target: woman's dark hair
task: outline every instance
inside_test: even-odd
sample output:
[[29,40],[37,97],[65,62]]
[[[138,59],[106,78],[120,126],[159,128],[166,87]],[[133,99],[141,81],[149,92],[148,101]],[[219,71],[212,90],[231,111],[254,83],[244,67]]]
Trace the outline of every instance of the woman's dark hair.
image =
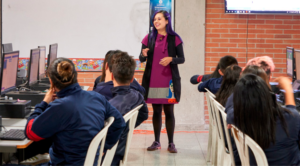
[[51,62],[51,63],[47,70],[48,70],[48,74],[53,84],[57,89],[61,90],[72,84],[77,83],[77,72],[73,63],[70,59],[64,58],[58,58]]
[[271,143],[275,144],[276,136],[276,120],[279,119],[285,132],[289,136],[285,119],[282,111],[284,110],[290,113],[291,112],[280,107],[277,103],[275,94],[270,91],[265,81],[260,77],[253,74],[244,74],[237,83],[235,87],[233,92],[234,114],[234,121],[237,127],[245,134],[249,135],[263,150],[269,147]]
[[[151,20],[152,24],[154,20],[154,19],[156,15],[156,14],[161,13],[162,13],[165,19],[168,20],[168,24],[166,26],[166,31],[168,35],[171,35],[179,37],[181,41],[182,41],[181,37],[172,29],[171,16],[168,12],[164,10],[161,10],[156,12],[152,15]],[[153,29],[150,34],[150,41],[151,43],[155,43],[155,39],[157,35],[157,30],[153,25]]]
[[100,81],[100,82],[104,82],[105,80],[106,75],[105,70],[106,64],[108,64],[109,71],[112,72],[112,65],[111,61],[114,54],[121,51],[117,50],[111,50],[106,53],[102,68],[102,75]]
[[216,94],[216,99],[221,105],[225,106],[226,103],[229,96],[231,95],[236,84],[239,79],[241,71],[242,71],[241,67],[240,67],[236,65],[230,65],[232,66],[228,66],[225,70],[224,75],[221,86],[217,93]]
[[260,77],[265,81],[268,86],[270,91],[271,91],[271,87],[269,83],[269,78],[270,78],[267,74],[263,68],[255,65],[248,65],[243,71],[242,75],[248,74],[252,74],[256,75]]
[[230,55],[227,55],[223,57],[219,60],[218,66],[217,64],[215,71],[211,74],[210,78],[218,78],[222,76],[220,75],[218,70],[220,69],[224,74],[226,68],[231,65],[238,65],[238,62],[235,57],[234,57]]

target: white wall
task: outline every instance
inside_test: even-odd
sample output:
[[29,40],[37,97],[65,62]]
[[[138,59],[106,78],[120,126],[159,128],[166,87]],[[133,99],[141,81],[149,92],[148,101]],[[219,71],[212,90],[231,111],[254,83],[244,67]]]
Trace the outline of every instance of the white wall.
[[140,52],[141,46],[141,41],[148,32],[149,16],[149,0],[82,0],[3,0],[3,43],[13,43],[13,50],[20,50],[20,57],[29,57],[30,49],[35,48],[40,45],[46,45],[48,53],[49,44],[58,43],[58,56],[72,58],[104,58],[106,51],[113,49],[119,49],[127,52],[137,59]]

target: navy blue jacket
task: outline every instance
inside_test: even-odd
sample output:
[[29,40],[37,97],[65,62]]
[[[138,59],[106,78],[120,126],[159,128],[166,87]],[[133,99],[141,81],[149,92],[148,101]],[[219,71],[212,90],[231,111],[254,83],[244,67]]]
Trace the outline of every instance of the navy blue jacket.
[[[143,106],[139,111],[135,127],[139,126],[142,122],[148,119],[148,111],[147,104],[145,103],[143,95],[141,94],[137,91],[133,89],[132,90],[130,86],[118,86],[120,87],[116,87],[112,88],[112,92],[114,97],[110,100],[109,99],[110,104],[117,108],[123,116],[131,110],[138,106],[138,105],[143,104]],[[128,124],[123,132],[119,140],[119,143],[113,160],[112,165],[119,165],[120,161],[121,159],[122,161],[125,152],[125,148],[127,137],[127,136],[129,129]]]
[[25,133],[28,138],[34,141],[38,141],[50,137],[54,140],[49,152],[52,164],[57,165],[83,165],[85,160],[86,154],[90,143],[96,134],[98,134],[104,126],[104,120],[112,116],[115,120],[109,130],[106,139],[105,149],[111,148],[118,140],[126,125],[122,116],[116,108],[112,106],[103,96],[95,92],[82,90],[78,83],[75,83],[62,90],[57,93],[57,99],[50,103],[42,102],[36,105],[35,111],[29,116],[25,129]]
[[214,94],[218,93],[217,92],[220,88],[222,83],[223,77],[219,77],[221,78],[211,78],[199,84],[198,88],[199,92],[205,92],[207,91],[203,88],[206,88]]
[[[300,116],[298,112],[295,107],[296,106],[290,106],[290,105],[285,107],[292,112],[291,113],[291,114],[285,111],[283,111],[283,115],[287,124],[287,128],[289,135],[289,136],[286,134],[282,126],[281,120],[277,119],[276,124],[276,139],[275,144],[271,144],[269,148],[265,149],[264,150],[269,165],[300,165],[300,152],[299,148],[300,134]],[[234,124],[234,110],[235,109],[231,108],[227,110],[227,123],[230,124]],[[256,165],[255,160],[251,154],[250,156],[250,164],[252,165]],[[235,155],[235,159],[236,161],[236,157]]]
[[[113,96],[112,92],[111,91],[112,87],[113,89],[113,81],[110,81],[106,82],[102,82],[98,83],[96,87],[92,90],[99,93],[106,97],[107,100],[110,100]],[[136,90],[140,92],[143,96],[145,93],[145,89],[134,79],[132,83],[130,85],[131,88]]]

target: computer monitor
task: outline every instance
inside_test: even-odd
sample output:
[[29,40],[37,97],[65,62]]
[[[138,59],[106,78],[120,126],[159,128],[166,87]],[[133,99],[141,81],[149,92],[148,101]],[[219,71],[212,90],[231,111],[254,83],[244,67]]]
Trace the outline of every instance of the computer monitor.
[[296,80],[300,80],[300,50],[296,50],[294,51],[295,63],[295,67],[296,69],[295,68],[296,72]]
[[16,87],[17,72],[18,66],[19,55],[19,51],[15,51],[8,53],[4,53],[2,58],[1,71],[1,79],[0,84],[1,90],[0,95],[3,95],[10,91],[14,90]]
[[12,44],[13,43],[5,43],[7,44],[2,44],[3,49],[3,53],[13,52],[11,51],[13,51]]
[[36,48],[38,49],[31,49],[30,58],[30,60],[28,68],[28,79],[27,77],[28,83],[26,83],[30,86],[36,84],[38,80],[39,61],[40,55],[40,49]]
[[40,50],[39,65],[39,78],[37,79],[42,80],[40,79],[45,78],[45,65],[46,51],[46,47],[44,46],[38,46],[38,47]]
[[49,67],[52,61],[57,58],[57,50],[58,44],[51,44],[49,48],[49,52],[47,62],[47,66]]
[[286,50],[286,57],[287,71],[287,75],[293,78],[294,76],[294,48],[290,47],[287,47]]

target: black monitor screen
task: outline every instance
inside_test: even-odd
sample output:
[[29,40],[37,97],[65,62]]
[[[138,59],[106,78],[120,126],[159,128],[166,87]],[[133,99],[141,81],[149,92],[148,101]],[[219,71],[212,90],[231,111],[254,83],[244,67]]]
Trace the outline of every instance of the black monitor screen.
[[57,58],[57,49],[58,45],[57,44],[54,44],[50,45],[49,51],[48,62],[47,63],[48,67],[49,67],[52,61]]
[[295,59],[295,60],[296,66],[295,64],[296,68],[296,80],[300,80],[300,50],[295,50],[295,55],[294,53]]
[[17,71],[18,67],[19,51],[15,51],[15,52],[8,53],[4,53],[2,63],[2,68],[1,72],[2,77],[1,82],[1,95],[2,95],[14,89],[15,89],[16,85]]
[[293,76],[293,62],[294,54],[293,56],[294,51],[293,48],[287,47],[286,51],[286,55],[287,59],[286,57],[287,71],[287,75],[291,76],[292,78]]
[[32,49],[31,52],[30,59],[29,72],[29,76],[28,74],[29,82],[28,80],[29,85],[35,84],[38,80],[38,72],[39,62],[40,50],[38,49]]
[[43,78],[44,76],[45,78],[45,65],[46,51],[46,47],[44,46],[39,46],[40,51],[39,66],[39,79]]

